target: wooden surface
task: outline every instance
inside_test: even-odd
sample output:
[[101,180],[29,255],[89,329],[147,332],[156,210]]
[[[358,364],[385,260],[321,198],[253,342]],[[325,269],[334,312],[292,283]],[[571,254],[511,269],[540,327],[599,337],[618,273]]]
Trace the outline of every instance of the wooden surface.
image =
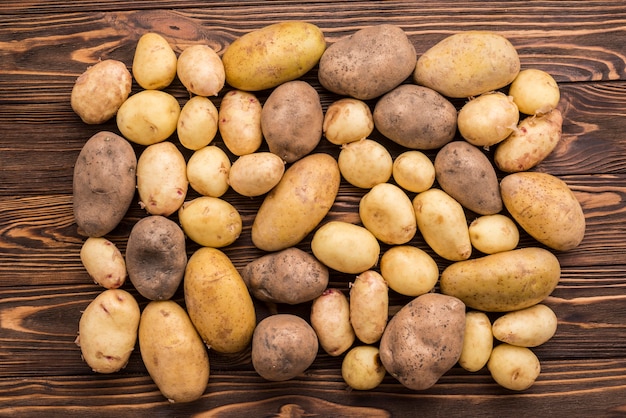
[[[356,416],[626,416],[626,155],[626,5],[621,1],[489,1],[471,2],[313,1],[304,3],[285,1],[226,2],[216,1],[46,1],[4,0],[0,8],[0,416],[223,416]],[[273,384],[258,377],[252,368],[248,351],[228,356],[211,353],[211,380],[201,400],[188,404],[169,405],[150,380],[136,349],[124,371],[110,375],[95,375],[83,361],[74,340],[81,311],[101,290],[86,275],[78,257],[83,238],[77,234],[71,210],[73,165],[84,142],[98,130],[117,130],[113,121],[100,126],[85,126],[71,110],[68,97],[76,77],[99,59],[112,58],[131,64],[136,40],[148,30],[164,34],[178,52],[191,44],[206,43],[221,53],[233,39],[253,29],[288,19],[302,19],[319,25],[330,43],[365,26],[389,22],[404,28],[419,54],[444,37],[460,30],[487,29],[502,32],[517,47],[523,67],[547,70],[560,84],[564,117],[563,136],[555,152],[536,169],[557,175],[568,183],[585,209],[588,231],[580,247],[557,255],[562,265],[562,281],[546,302],[558,314],[559,328],[553,339],[535,350],[543,369],[533,388],[517,394],[497,386],[485,370],[471,374],[455,366],[432,389],[416,392],[404,388],[388,375],[378,389],[364,392],[348,390],[340,375],[341,360],[321,353],[307,372],[291,381]],[[230,192],[224,197],[241,210],[245,231],[236,243],[224,250],[239,268],[261,253],[251,246],[249,231],[259,199],[241,198]],[[328,218],[358,222],[356,205],[363,191],[344,184]],[[121,225],[108,237],[124,251],[125,240],[134,222],[145,215],[135,202]],[[273,307],[257,304],[259,318],[274,312],[292,312],[306,316],[308,307]],[[336,97],[320,90],[314,70],[304,78],[319,89],[325,109]],[[350,277],[333,273],[330,284],[346,290]],[[177,81],[168,90],[183,102],[189,97]],[[323,139],[318,150],[337,155],[338,149]],[[392,294],[393,310],[407,300]],[[142,306],[146,304],[128,283],[123,287],[136,295]],[[524,234],[520,246],[534,243]],[[414,245],[425,246],[418,235]],[[308,249],[309,237],[299,247]],[[376,133],[372,137],[390,145]],[[182,302],[180,289],[174,299]],[[390,147],[395,156],[401,149]]]

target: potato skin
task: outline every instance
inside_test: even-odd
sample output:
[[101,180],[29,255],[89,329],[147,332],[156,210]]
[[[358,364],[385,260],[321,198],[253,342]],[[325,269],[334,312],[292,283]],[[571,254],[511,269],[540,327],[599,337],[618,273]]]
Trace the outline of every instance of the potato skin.
[[442,271],[440,278],[440,289],[443,294],[454,296],[462,300],[468,307],[487,312],[507,312],[525,308],[537,304],[546,298],[556,287],[560,278],[560,265],[556,256],[549,251],[539,247],[526,247],[519,249],[502,252],[470,260],[459,261],[450,265]]
[[218,249],[207,247],[201,247],[192,254],[186,266],[184,280],[184,298],[188,313],[191,320],[203,340],[209,348],[220,353],[236,353],[245,349],[250,343],[256,324],[256,315],[252,299],[244,282],[228,256]]
[[151,300],[166,300],[172,297],[178,288],[183,277],[187,259],[184,234],[181,228],[173,221],[163,216],[154,215],[140,219],[132,228],[128,238],[126,250],[126,262],[129,279],[141,295]]
[[169,301],[153,301],[147,304],[142,313],[139,325],[138,336],[140,352],[143,362],[151,377],[163,395],[172,403],[190,402],[200,398],[206,389],[209,380],[210,370],[209,358],[205,346],[184,309],[175,302]]
[[340,179],[340,172],[336,161],[331,155],[316,153],[305,157],[291,165],[285,172],[279,183],[265,197],[253,222],[251,233],[252,241],[257,248],[267,251],[278,251],[296,245],[321,222],[331,208],[339,189]]
[[310,23],[298,21],[287,21],[270,25],[243,35],[229,45],[222,57],[227,83],[234,88],[246,91],[257,91],[273,88],[288,81],[294,80],[304,75],[316,65],[326,48],[326,43],[324,35],[320,28]]
[[351,347],[354,342],[356,337],[350,321],[350,310],[348,298],[341,290],[334,288],[330,288],[325,290],[322,294],[313,300],[311,307],[310,322],[317,335],[320,345],[325,352],[331,356],[338,356],[342,354]]
[[454,366],[458,360],[461,352],[465,329],[465,305],[457,298],[435,293],[429,293],[417,297],[399,310],[389,321],[380,342],[380,359],[386,370],[404,386],[413,390],[424,390],[433,386],[441,376]]
[[414,47],[403,30],[399,26],[383,24],[364,28],[347,37],[341,39],[328,47],[321,57],[319,64],[318,78],[322,86],[332,92],[362,100],[368,100],[381,96],[399,85],[413,72],[417,59]]
[[136,184],[137,158],[131,145],[123,138],[111,132],[101,131],[92,136],[84,145],[78,157],[74,167],[73,180],[73,213],[80,234],[89,237],[101,237],[115,229],[126,213],[134,197]]
[[521,172],[507,175],[500,182],[501,193],[504,205],[511,215],[523,229],[541,243],[557,251],[566,251],[577,247],[584,238],[586,223],[584,214],[580,204],[571,190],[565,182],[557,177],[547,173],[537,172]]

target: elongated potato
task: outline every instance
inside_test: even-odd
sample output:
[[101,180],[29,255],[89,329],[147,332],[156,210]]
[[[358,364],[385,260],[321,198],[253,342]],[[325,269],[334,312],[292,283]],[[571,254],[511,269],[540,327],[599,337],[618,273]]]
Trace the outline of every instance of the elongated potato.
[[329,288],[314,300],[311,306],[310,320],[311,324],[317,335],[320,345],[325,352],[332,356],[338,356],[342,354],[351,347],[354,342],[356,337],[350,319],[350,307],[348,299],[341,290],[333,288]]
[[388,310],[389,304],[388,287],[384,279],[380,274],[373,270],[369,270],[359,274],[351,285],[349,302],[350,306],[350,320],[356,336],[359,340],[367,344],[372,344],[378,341],[381,337],[384,331],[389,315]]
[[546,305],[541,303],[524,309],[506,313],[494,321],[493,326],[493,336],[500,341],[517,346],[530,347],[535,347],[545,343],[556,334],[558,320],[556,315],[552,309]]
[[528,247],[514,250],[502,252],[470,260],[459,261],[448,266],[442,273],[440,279],[440,289],[443,294],[454,296],[460,299],[469,307],[486,312],[506,312],[526,308],[541,302],[554,290],[560,279],[560,265],[556,256],[546,249],[535,247]]
[[399,187],[390,183],[381,183],[376,185],[367,193],[361,199],[359,205],[359,215],[363,225],[379,239],[383,243],[395,245],[404,244],[410,241],[414,236],[417,230],[415,213],[410,199],[406,193]]
[[487,363],[490,357],[493,347],[493,336],[491,323],[486,313],[478,311],[468,311],[465,316],[465,331],[462,350],[458,362],[461,367],[467,371],[474,372],[481,370]]
[[305,157],[291,165],[285,172],[279,183],[266,196],[257,213],[252,226],[251,237],[254,244],[257,248],[267,251],[275,251],[296,245],[321,222],[331,208],[339,189],[340,179],[340,173],[336,160],[328,154],[316,153]]

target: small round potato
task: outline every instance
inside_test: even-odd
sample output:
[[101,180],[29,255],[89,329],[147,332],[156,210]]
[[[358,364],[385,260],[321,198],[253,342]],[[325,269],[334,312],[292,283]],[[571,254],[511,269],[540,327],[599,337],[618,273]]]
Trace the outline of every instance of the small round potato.
[[500,341],[517,346],[530,347],[536,347],[546,342],[553,337],[556,332],[558,319],[556,315],[551,308],[544,304],[540,303],[531,307],[507,313],[496,319],[493,324],[493,336]]
[[325,114],[323,126],[323,131],[327,140],[333,144],[340,145],[367,138],[372,132],[374,128],[374,123],[372,114],[368,105],[363,101],[351,98],[344,98],[331,103]]
[[232,90],[225,94],[220,104],[218,126],[220,134],[225,146],[235,155],[239,156],[253,153],[259,149],[263,140],[263,135],[261,127],[261,119],[262,105],[256,96],[252,93],[239,90]]
[[532,115],[541,114],[549,112],[558,105],[560,98],[560,93],[559,86],[551,75],[544,71],[537,69],[524,69],[518,74],[509,87],[509,94],[521,112],[528,115]]
[[411,201],[407,194],[399,187],[390,183],[379,183],[371,188],[369,192],[362,197],[359,204],[359,215],[363,224],[377,239],[386,244],[395,245],[404,244],[410,241],[414,236],[417,230],[417,226],[415,214]]
[[342,362],[341,370],[343,379],[352,389],[361,390],[370,390],[375,388],[383,381],[386,371],[380,360],[379,349],[374,346],[367,345],[355,347],[347,353]]
[[395,158],[392,169],[392,176],[396,183],[401,187],[410,192],[420,193],[429,189],[433,185],[436,176],[433,162],[422,152],[415,150],[403,152]]
[[211,96],[217,96],[224,86],[225,82],[225,75],[224,66],[221,59],[218,55],[210,46],[199,44],[188,47],[182,51],[178,58],[177,67],[177,74],[180,81],[189,92],[196,95],[208,97]]
[[242,220],[240,215],[236,208],[228,202],[220,198],[208,196],[202,196],[184,203],[178,211],[179,220],[184,232],[190,239],[199,244],[206,247],[221,248],[231,244],[240,236],[242,229]]
[[377,272],[373,270],[369,270],[358,275],[353,283],[351,283],[349,300],[350,308],[350,320],[356,336],[362,342],[368,344],[373,344],[380,340],[386,326],[389,315],[388,309],[389,305],[388,287],[383,277]]
[[474,372],[481,370],[487,363],[490,357],[493,347],[493,336],[491,323],[486,313],[479,311],[467,311],[465,317],[465,331],[462,350],[458,362],[461,367],[467,371]]
[[192,150],[197,150],[210,144],[216,136],[218,129],[218,110],[208,97],[196,96],[190,99],[183,107],[180,113],[177,124],[177,133],[180,143],[186,148]]
[[231,167],[231,163],[227,154],[220,148],[214,145],[210,145],[194,152],[189,159],[187,163],[187,175],[190,186],[197,192],[205,196],[220,197],[229,189],[229,182],[228,180]]
[[493,92],[484,94],[466,103],[459,112],[457,122],[459,131],[465,140],[476,146],[483,147],[488,147],[496,144],[507,138],[517,127],[519,120],[519,111],[511,96],[507,96],[500,92]]
[[319,342],[324,351],[331,356],[338,356],[342,354],[351,347],[354,342],[356,337],[350,319],[350,311],[349,302],[346,296],[340,289],[330,288],[324,291],[321,295],[314,299],[311,306],[310,321],[318,337]]
[[158,33],[150,32],[142,35],[137,44],[133,58],[132,71],[133,77],[142,88],[151,90],[153,89],[160,90],[170,85],[176,76],[177,58],[175,53],[165,38]]
[[116,118],[117,127],[125,138],[140,145],[149,145],[164,141],[176,131],[177,124],[181,109],[177,99],[172,95],[166,92],[158,90],[143,90],[129,97],[119,108]]
[[120,251],[114,243],[103,237],[88,237],[81,248],[80,255],[81,261],[86,270],[94,282],[108,289],[120,288],[124,283],[127,276],[126,264]]
[[343,145],[338,158],[338,163],[340,171],[345,180],[354,186],[360,188],[369,189],[377,184],[387,182],[392,175],[393,167],[393,160],[388,150],[382,144],[370,139],[363,139],[365,140],[356,141]]
[[493,379],[501,386],[510,390],[521,391],[528,389],[533,385],[540,373],[541,368],[540,363],[537,357],[529,348],[510,345],[510,344],[503,343],[493,348],[492,352],[487,365]]
[[433,258],[423,250],[417,247],[409,245],[398,245],[390,248],[383,254],[380,260],[380,270],[383,277],[391,289],[403,295],[410,296],[418,296],[430,292],[434,287],[437,282],[439,274],[439,269],[437,264]]
[[481,216],[472,221],[469,227],[470,240],[474,248],[483,253],[488,254],[511,250],[517,247],[519,240],[519,231],[514,221],[507,216],[502,214],[495,214]]
[[244,196],[253,197],[262,195],[268,192],[278,184],[284,174],[285,168],[285,163],[280,157],[273,153],[269,152],[258,152],[250,154],[242,155],[232,164],[229,174],[228,182],[233,189],[238,193]]

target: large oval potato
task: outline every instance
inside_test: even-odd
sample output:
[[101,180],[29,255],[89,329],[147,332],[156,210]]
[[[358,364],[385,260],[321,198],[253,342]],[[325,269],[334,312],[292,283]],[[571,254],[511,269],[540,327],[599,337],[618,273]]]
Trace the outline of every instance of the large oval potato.
[[297,79],[304,75],[316,65],[326,48],[326,43],[324,35],[320,28],[310,23],[299,21],[287,21],[270,25],[243,35],[231,43],[223,54],[222,59],[226,76],[226,82],[232,87],[246,91],[257,91],[273,88],[285,82]]
[[137,158],[131,145],[123,138],[111,132],[101,131],[92,136],[84,145],[75,163],[73,175],[73,214],[80,234],[90,237],[100,237],[112,231],[120,222],[128,210],[135,194],[136,184]]
[[521,172],[507,175],[500,182],[501,195],[505,206],[511,215],[526,232],[541,243],[557,251],[566,251],[577,247],[584,237],[586,226],[585,216],[579,202],[567,184],[557,177],[547,173],[537,172]]
[[392,245],[404,244],[410,241],[414,236],[417,230],[417,226],[415,214],[411,201],[407,194],[399,187],[390,183],[381,183],[376,185],[367,193],[362,197],[359,203],[359,216],[364,226],[379,240],[384,243]]
[[259,209],[252,225],[251,236],[253,243],[257,248],[267,251],[277,251],[296,245],[319,224],[331,208],[339,189],[340,179],[340,173],[336,160],[328,154],[316,153],[305,157],[291,165],[285,172],[279,183],[265,197]]
[[349,300],[350,310],[350,321],[356,336],[359,340],[366,344],[372,344],[379,341],[383,333],[388,320],[389,314],[388,310],[389,306],[388,286],[382,275],[373,270],[367,270],[357,276],[355,280],[351,283]]
[[497,253],[474,259],[455,262],[444,269],[440,277],[440,289],[443,294],[454,296],[460,299],[469,307],[486,312],[506,312],[526,308],[541,302],[553,291],[559,282],[561,270],[559,262],[555,255],[545,249],[537,247],[528,247],[519,249]]
[[429,87],[448,97],[455,98],[463,98],[478,95],[501,88],[511,83],[520,72],[520,61],[517,51],[510,41],[503,36],[494,32],[486,31],[467,31],[455,34],[445,38],[433,46],[418,58],[414,73],[414,79],[417,84]]
[[314,299],[311,305],[310,322],[318,337],[319,343],[323,350],[331,356],[339,356],[348,350],[354,342],[356,337],[350,319],[350,311],[349,302],[346,296],[341,290],[334,288],[328,288],[321,295]]
[[117,113],[116,118],[117,127],[125,138],[135,143],[146,146],[164,141],[176,131],[177,124],[181,109],[177,99],[172,95],[166,92],[158,90],[143,90],[132,95],[122,103]]
[[142,360],[150,376],[164,396],[172,403],[190,402],[200,398],[206,389],[210,373],[210,365],[208,355],[204,344],[194,327],[185,310],[175,302],[169,301],[153,301],[147,304],[141,315],[138,332],[139,346]]
[[217,197],[205,196],[200,196],[184,203],[178,211],[179,221],[185,234],[192,240],[198,244],[204,246],[218,248],[224,247],[230,245],[240,236],[243,225],[241,216],[236,208],[227,201]]
[[203,340],[209,348],[220,353],[235,353],[244,350],[250,343],[256,324],[256,315],[253,302],[245,283],[227,255],[218,249],[207,247],[202,247],[194,252],[189,259],[185,270],[184,281],[184,298],[189,317]]
[[132,70],[132,74],[134,78],[141,87],[145,89],[155,89],[160,90],[170,85],[176,76],[177,62],[177,56],[165,38],[159,34],[154,32],[148,32],[141,36],[137,43],[133,59]]
[[388,92],[399,85],[413,72],[416,62],[416,53],[413,45],[403,30],[398,26],[386,24],[367,27],[339,40],[328,47],[321,57],[319,64],[318,78],[322,86],[331,92],[356,98],[362,100],[372,99]]

